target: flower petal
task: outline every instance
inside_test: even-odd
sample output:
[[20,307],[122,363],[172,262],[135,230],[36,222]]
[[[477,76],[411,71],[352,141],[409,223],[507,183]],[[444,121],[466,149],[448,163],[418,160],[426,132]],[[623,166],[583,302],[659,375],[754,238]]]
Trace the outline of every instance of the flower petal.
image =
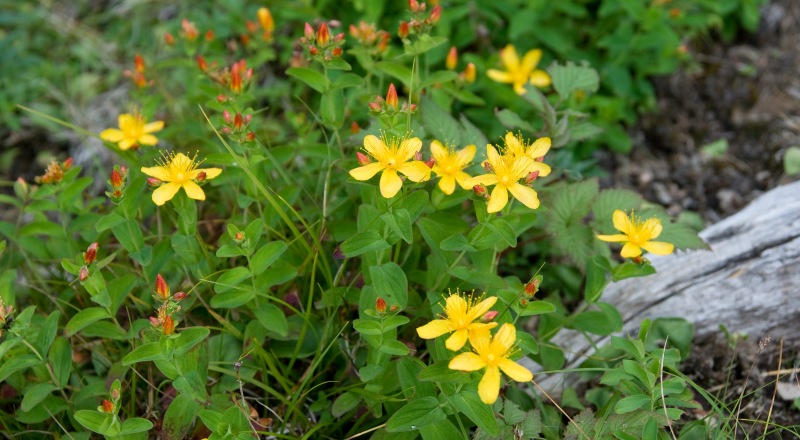
[[551,170],[550,166],[542,162],[533,161],[529,168],[529,172],[539,171],[538,177],[544,177],[550,174]]
[[519,83],[514,83],[514,91],[519,95],[524,95],[526,92],[525,86],[526,82],[523,82]]
[[124,151],[129,149],[137,143],[133,140],[128,138],[125,138],[118,143],[118,147],[122,150]]
[[492,340],[491,349],[494,353],[506,353],[513,347],[516,342],[516,329],[514,325],[509,323],[502,324]]
[[159,142],[156,136],[149,134],[144,134],[138,138],[138,143],[141,145],[149,145],[147,146],[155,145]]
[[624,258],[631,258],[636,257],[642,254],[640,247],[628,241],[623,247],[621,251],[621,256]]
[[492,404],[496,401],[499,394],[500,382],[500,372],[497,366],[488,366],[485,373],[478,386],[478,393],[483,403],[488,404]]
[[364,147],[369,154],[375,158],[379,159],[387,154],[387,148],[383,141],[374,135],[367,135],[364,139]]
[[201,187],[197,184],[190,180],[186,180],[182,185],[188,196],[189,197],[196,200],[205,200],[205,194]]
[[470,321],[474,321],[482,316],[491,309],[491,307],[497,302],[497,297],[493,296],[490,296],[477,304],[470,309],[470,313],[469,315]]
[[490,213],[494,213],[499,211],[503,209],[506,205],[508,201],[508,193],[506,187],[502,185],[497,185],[492,192],[488,203],[487,212]]
[[368,180],[384,168],[384,166],[379,162],[373,162],[366,165],[350,170],[349,173],[350,176],[357,180],[362,181]]
[[532,72],[538,64],[540,60],[543,52],[539,49],[532,49],[525,54],[523,58],[520,66],[520,70],[526,72]]
[[512,379],[518,382],[528,382],[532,380],[533,376],[531,372],[526,368],[516,362],[506,358],[498,362],[499,368],[508,376]]
[[160,166],[154,167],[142,167],[141,172],[147,175],[155,178],[165,182],[171,180],[171,176],[170,175],[165,168]]
[[391,169],[384,169],[384,170],[381,176],[379,185],[381,194],[384,198],[389,198],[394,197],[398,193],[402,186],[402,181],[395,170]]
[[446,348],[452,351],[457,351],[461,349],[466,343],[468,339],[469,333],[468,329],[457,329],[445,342]]
[[206,172],[205,180],[213,179],[221,174],[222,169],[218,168],[206,168],[204,169],[195,169],[191,174],[191,179],[195,179],[200,172]]
[[437,140],[433,140],[430,145],[430,149],[433,157],[436,162],[443,162],[447,161],[448,157],[448,153],[444,146]]
[[421,151],[422,145],[422,141],[417,137],[413,137],[415,138],[406,139],[401,142],[398,148],[397,160],[404,162],[410,160],[417,152]]
[[471,189],[471,186],[467,185],[466,183],[471,177],[470,175],[462,171],[457,173],[456,172],[455,179],[462,188],[467,190]]
[[629,237],[627,235],[621,234],[615,234],[611,235],[597,235],[596,237],[600,240],[606,242],[625,242],[629,241]]
[[642,226],[642,230],[651,232],[650,233],[648,240],[656,238],[660,235],[663,229],[660,219],[656,218],[651,218],[646,220]]
[[125,113],[118,116],[118,124],[120,128],[123,132],[130,131],[133,125],[137,122],[137,118],[130,114]]
[[537,192],[531,188],[527,186],[522,185],[518,183],[515,183],[508,187],[508,189],[515,198],[521,202],[526,206],[531,209],[537,209],[540,204]]
[[529,146],[526,152],[530,157],[534,159],[545,156],[551,147],[552,143],[551,138],[547,137],[543,137],[537,139],[534,143]]
[[155,132],[160,131],[164,128],[164,121],[154,121],[144,125],[143,130],[144,133],[151,133]]
[[412,161],[404,163],[397,167],[397,171],[408,177],[408,179],[414,182],[422,182],[427,180],[430,178],[431,168],[421,161]]
[[515,156],[522,154],[526,154],[521,144],[519,139],[510,131],[506,133],[504,138],[505,144],[508,152]]
[[473,160],[476,153],[476,145],[469,145],[464,148],[458,151],[457,155],[458,159],[458,162],[462,169],[467,165]]
[[671,254],[674,250],[674,245],[666,242],[649,241],[641,245],[642,248],[651,253],[658,255],[666,255]]
[[456,182],[454,176],[446,175],[441,177],[438,183],[438,186],[442,192],[448,195],[454,194],[455,186]]
[[436,319],[431,321],[423,326],[417,328],[417,332],[420,337],[424,339],[431,339],[435,338],[452,331],[449,321],[440,319]]
[[467,301],[461,296],[457,294],[450,294],[445,300],[445,312],[447,316],[451,320],[458,320],[461,316],[465,315],[468,307]]
[[467,189],[472,188],[473,186],[482,184],[486,186],[496,185],[498,181],[496,174],[484,174],[467,179],[464,183]]
[[549,86],[551,83],[551,79],[548,73],[543,70],[536,70],[531,73],[530,79],[530,83],[537,87],[541,88]]
[[496,170],[501,163],[502,159],[495,147],[490,144],[487,144],[487,159],[490,165]]
[[486,367],[486,362],[481,357],[474,353],[470,352],[465,352],[456,356],[449,362],[448,367],[453,370],[466,371],[476,371]]
[[519,58],[516,50],[514,46],[509,43],[505,48],[500,51],[500,58],[503,64],[509,72],[516,72],[519,68]]
[[99,135],[102,140],[115,143],[121,141],[124,136],[121,130],[112,128],[108,128],[110,129],[103,130]]
[[152,195],[152,199],[156,205],[161,206],[165,204],[168,201],[172,199],[181,187],[181,184],[174,182],[170,182],[162,185],[154,191]]
[[633,232],[631,226],[630,220],[624,212],[620,210],[614,210],[612,217],[613,224],[615,228],[624,234],[629,235]]
[[513,78],[510,73],[503,71],[495,69],[487,69],[487,76],[491,79],[497,82],[504,83],[509,83],[513,82]]

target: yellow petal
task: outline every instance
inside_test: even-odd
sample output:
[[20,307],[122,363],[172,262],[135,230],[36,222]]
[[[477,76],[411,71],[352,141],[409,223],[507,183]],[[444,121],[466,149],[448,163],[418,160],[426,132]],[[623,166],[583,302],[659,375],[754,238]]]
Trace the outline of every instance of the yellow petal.
[[188,196],[189,197],[196,200],[205,200],[205,196],[204,192],[200,186],[193,181],[187,180],[182,185]]
[[164,125],[164,121],[154,121],[144,125],[143,132],[146,133],[151,133],[159,131],[163,129]]
[[462,189],[466,189],[467,190],[471,189],[471,186],[467,185],[468,180],[472,177],[466,173],[462,171],[457,173],[456,172],[455,179],[461,187]]
[[460,166],[463,168],[473,160],[476,153],[476,145],[469,145],[464,148],[458,151],[457,155]]
[[528,171],[531,172],[539,171],[539,177],[544,177],[550,174],[551,170],[550,166],[542,162],[532,161]]
[[205,169],[198,169],[194,170],[191,174],[192,179],[196,178],[200,172],[206,172],[205,180],[213,179],[221,174],[222,169],[218,168],[207,168]]
[[160,166],[154,167],[142,167],[141,172],[149,176],[153,177],[162,181],[170,181],[171,177],[165,168]]
[[509,72],[516,72],[519,68],[519,58],[516,50],[514,46],[509,43],[505,48],[501,50],[500,54],[500,58],[503,64]]
[[437,140],[433,140],[430,145],[430,149],[433,157],[436,162],[443,162],[447,161],[448,157],[447,151],[441,143]]
[[492,340],[490,329],[494,328],[497,323],[491,323],[484,325],[476,325],[477,323],[473,323],[470,327],[469,340],[473,350],[479,353],[484,353],[488,350]]
[[417,332],[420,337],[424,339],[432,339],[440,336],[444,334],[448,333],[453,330],[447,320],[436,319],[429,322],[429,323],[417,328]]
[[455,186],[455,177],[447,175],[441,177],[438,183],[438,186],[442,192],[448,195],[454,194]]
[[627,235],[621,234],[615,234],[611,235],[597,235],[596,237],[600,240],[606,242],[625,242],[629,241],[629,237]]
[[497,297],[492,296],[485,299],[471,308],[469,317],[471,321],[479,318],[491,309],[491,307],[497,302]]
[[499,211],[503,209],[506,205],[508,201],[508,193],[506,187],[501,185],[497,185],[492,192],[488,203],[487,212],[490,213],[494,213]]
[[457,351],[461,349],[466,343],[468,339],[469,333],[468,329],[458,329],[446,340],[445,344],[446,348],[452,351]]
[[468,307],[468,303],[464,298],[457,294],[450,294],[446,299],[445,308],[445,312],[451,320],[460,318],[465,315]]
[[639,256],[642,253],[640,247],[628,241],[623,247],[621,251],[621,256],[624,258],[631,258]]
[[132,126],[137,122],[137,118],[130,114],[120,114],[118,117],[118,124],[120,128],[123,132],[127,131],[131,131]]
[[508,152],[515,156],[521,154],[525,153],[519,139],[511,132],[507,132],[504,139]]
[[531,188],[517,183],[515,183],[508,187],[508,189],[515,198],[521,202],[526,206],[531,209],[537,209],[540,204],[537,192]]
[[517,156],[513,161],[511,169],[511,173],[516,181],[517,180],[527,177],[529,173],[532,168],[535,161],[526,155]]
[[124,137],[122,132],[118,129],[110,128],[101,132],[99,136],[102,140],[115,143],[121,141]]
[[627,235],[631,235],[632,234],[630,221],[627,215],[623,211],[619,210],[615,210],[612,215],[612,219],[614,227],[621,232]]
[[181,184],[174,182],[170,182],[162,185],[154,191],[152,195],[152,199],[156,205],[161,206],[165,204],[168,201],[172,199],[181,187]]
[[495,147],[488,143],[487,148],[487,159],[490,165],[496,170],[499,166],[502,159],[500,155],[497,151]]
[[423,161],[412,161],[410,162],[404,163],[397,167],[397,171],[408,177],[412,182],[420,182],[428,180],[430,177],[431,169]]
[[641,245],[642,248],[651,253],[658,255],[666,255],[671,254],[674,250],[674,245],[666,242],[649,241]]
[[492,340],[491,349],[494,353],[505,353],[513,347],[516,341],[516,329],[514,325],[509,323],[502,324]]
[[543,137],[537,139],[528,149],[526,153],[534,159],[545,156],[551,147],[552,143],[551,138],[547,137]]
[[145,135],[140,136],[137,142],[141,145],[156,145],[158,142],[158,138],[153,135],[147,134],[143,134]]
[[398,159],[401,161],[407,161],[412,158],[415,154],[421,150],[422,146],[422,141],[417,137],[413,137],[415,138],[406,139],[402,141],[398,149]]
[[487,69],[487,76],[491,79],[497,82],[504,83],[510,83],[514,80],[512,76],[507,72],[495,69]]
[[551,79],[548,73],[542,70],[536,70],[531,73],[530,83],[537,87],[541,88],[549,86],[551,83]]
[[389,198],[393,197],[398,193],[402,186],[402,181],[395,170],[389,169],[384,169],[383,173],[382,173],[379,185],[381,194],[385,198]]
[[118,147],[122,150],[124,151],[129,149],[137,143],[134,140],[126,138],[122,140],[118,143]]
[[384,166],[379,162],[373,162],[366,165],[350,170],[349,173],[350,176],[357,180],[362,181],[368,180],[384,168]]
[[486,362],[481,357],[474,353],[470,352],[462,353],[456,356],[449,362],[448,367],[453,370],[466,371],[476,371],[486,367]]
[[512,379],[518,382],[528,382],[532,380],[533,376],[531,372],[526,368],[519,364],[511,360],[506,358],[501,360],[498,364],[499,368],[508,376]]
[[381,140],[377,137],[373,135],[367,135],[364,139],[364,146],[368,153],[375,158],[379,158],[385,155],[387,148]]
[[523,58],[520,66],[520,70],[526,72],[532,72],[538,64],[540,60],[543,52],[539,49],[532,49],[525,54]]
[[642,226],[643,231],[650,231],[650,235],[648,239],[653,239],[658,237],[661,233],[663,229],[660,219],[656,218],[651,218],[646,220]]
[[478,393],[483,403],[488,404],[492,404],[496,401],[499,394],[500,382],[500,372],[497,366],[488,366],[485,373],[478,386]]
[[523,95],[526,93],[525,84],[524,82],[520,83],[514,83],[514,91],[519,95]]
[[482,184],[486,186],[496,185],[498,181],[496,174],[485,174],[478,176],[472,177],[466,180],[464,184],[468,189],[473,187],[473,186]]

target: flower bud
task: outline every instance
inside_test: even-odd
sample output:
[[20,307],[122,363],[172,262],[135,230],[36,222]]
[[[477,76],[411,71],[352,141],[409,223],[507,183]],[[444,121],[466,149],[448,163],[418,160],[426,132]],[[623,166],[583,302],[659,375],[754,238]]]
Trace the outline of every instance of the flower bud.
[[205,181],[207,177],[207,173],[204,171],[200,171],[195,178],[196,182],[203,182]]
[[227,110],[223,110],[223,114],[222,112],[224,122],[227,124],[231,124],[232,123],[232,119],[230,114]]
[[340,57],[342,54],[342,48],[340,47],[335,47],[332,51],[331,53],[333,57]]
[[316,42],[318,46],[323,47],[327,45],[330,39],[330,35],[328,27],[326,23],[322,22],[318,28],[316,36]]
[[316,56],[319,53],[316,47],[310,46],[309,47],[309,52],[312,56]]
[[146,69],[143,58],[140,54],[136,54],[134,58],[134,63],[135,71],[139,73],[144,73]]
[[424,162],[429,168],[432,168],[435,164],[435,160],[432,156],[429,160]]
[[173,299],[176,301],[181,301],[187,297],[188,296],[186,292],[180,291],[173,295]]
[[529,185],[533,183],[539,175],[539,171],[537,170],[538,171],[531,172],[527,175],[524,181],[524,185]]
[[381,104],[380,104],[376,102],[371,102],[367,105],[369,105],[370,110],[376,112],[380,112],[382,108]]
[[161,324],[160,320],[158,318],[150,316],[149,319],[151,323],[154,327],[159,327]]
[[205,34],[205,39],[208,43],[209,42],[213,41],[214,37],[214,33],[213,30],[208,30]]
[[382,298],[380,297],[376,300],[375,304],[375,308],[377,312],[382,314],[385,313],[387,306],[386,301]]
[[489,173],[494,173],[493,167],[491,165],[488,161],[484,161],[482,164],[482,167]]
[[119,390],[116,388],[115,388],[111,390],[111,396],[114,401],[118,400],[120,396]]
[[111,401],[106,399],[107,400],[103,400],[101,406],[102,412],[108,413],[112,413],[113,411],[113,404]]
[[481,184],[473,186],[473,191],[476,196],[484,198],[488,198],[488,192],[486,188],[483,184]]
[[119,172],[115,169],[111,172],[110,180],[112,188],[117,189],[119,189],[124,183],[122,177]]
[[242,129],[244,122],[243,118],[241,114],[237,112],[234,118],[233,122],[233,126],[234,130],[238,131]]
[[360,152],[356,152],[357,161],[359,165],[364,166],[370,163],[371,163],[371,161],[369,157],[364,154]]
[[337,246],[334,250],[333,254],[333,258],[336,260],[342,260],[347,259],[345,255],[342,251],[340,246]]
[[441,13],[441,7],[440,5],[436,5],[431,12],[431,13],[429,17],[430,21],[435,24],[439,21]]
[[479,319],[484,322],[489,322],[493,320],[498,314],[500,312],[493,310],[487,312]]
[[170,33],[168,32],[164,34],[164,42],[169,46],[173,46],[175,42],[173,35]]
[[73,161],[72,157],[68,157],[62,164],[62,167],[63,171],[67,171],[68,170],[72,167],[73,163]]
[[473,83],[476,79],[476,68],[474,64],[475,63],[468,63],[465,69],[464,73],[464,77],[467,83]]
[[681,13],[681,10],[678,8],[672,8],[669,13],[670,17],[675,18],[679,17]]
[[274,21],[270,11],[268,8],[263,7],[258,9],[257,14],[258,19],[261,26],[263,30],[267,33],[272,33],[274,29]]
[[244,232],[240,231],[237,231],[235,235],[235,240],[238,241],[242,241],[244,238]]
[[524,299],[520,299],[519,303],[520,307],[525,308],[528,306],[529,302],[528,300],[523,298]]
[[167,300],[170,295],[170,291],[168,286],[161,274],[157,274],[156,283],[156,292],[162,299]]
[[360,132],[360,128],[357,122],[353,121],[351,124],[350,128],[351,134],[356,134]]
[[248,114],[244,116],[244,119],[245,125],[249,125],[252,119],[252,114]]
[[422,159],[422,154],[418,151],[414,153],[414,160],[417,161],[421,161]]
[[[257,25],[252,21],[250,20],[246,20],[245,25],[248,33],[256,33],[257,29]],[[243,41],[246,45],[248,41],[249,43],[249,35],[247,41]]]
[[457,64],[457,48],[454,46],[452,46],[449,51],[447,56],[446,59],[445,65],[448,70],[453,70],[456,68]]
[[389,309],[390,312],[395,312],[400,309],[398,305],[392,305]]
[[409,8],[411,12],[418,12],[420,8],[419,4],[417,0],[408,0]]
[[198,56],[196,60],[197,60],[197,64],[201,72],[205,72],[207,70],[208,66],[206,61],[203,56],[199,55]]
[[169,335],[173,334],[175,329],[175,325],[174,321],[172,317],[168,315],[164,320],[163,325],[162,323],[162,328],[164,335]]
[[242,78],[240,73],[238,64],[234,64],[231,70],[230,83],[230,90],[234,93],[241,93],[243,85]]
[[228,100],[227,96],[223,95],[224,94],[219,94],[216,99],[219,103],[223,103],[227,101]]
[[85,266],[83,266],[80,271],[79,274],[79,279],[82,283],[83,282],[88,278],[89,274],[88,268]]
[[84,254],[84,261],[87,266],[94,262],[96,258],[99,245],[96,241],[95,243],[91,243]]
[[538,292],[538,288],[540,283],[540,279],[539,278],[535,278],[532,280],[524,286],[524,290],[525,292],[528,296],[532,296],[534,295]]
[[246,141],[251,142],[255,140],[255,133],[253,132],[248,132],[245,137]]
[[308,42],[311,42],[315,37],[315,33],[313,29],[310,24],[306,22],[304,28],[304,36]]
[[391,83],[388,90],[386,97],[386,106],[393,110],[397,110],[398,106],[398,98],[396,89],[393,83]]
[[221,134],[226,134],[226,135],[231,133],[232,132],[230,128],[228,127],[224,127],[219,130]]
[[403,21],[399,26],[398,30],[398,34],[400,38],[406,38],[409,34],[409,26],[408,22]]
[[156,178],[152,177],[148,177],[146,180],[148,185],[152,187],[156,187],[161,185],[162,183],[162,181]]

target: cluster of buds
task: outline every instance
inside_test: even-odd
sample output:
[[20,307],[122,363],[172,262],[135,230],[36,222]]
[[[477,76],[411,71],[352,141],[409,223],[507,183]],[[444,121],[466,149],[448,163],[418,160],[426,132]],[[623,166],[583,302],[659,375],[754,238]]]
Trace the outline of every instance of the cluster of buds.
[[[217,66],[213,63],[210,70],[207,63],[201,55],[198,58],[198,67],[214,81],[220,85],[227,88],[234,94],[241,94],[251,81],[253,76],[253,69],[246,66],[246,60],[242,59],[234,64],[230,67],[226,67],[222,69],[213,69]],[[223,95],[217,98],[222,102],[228,98]]]
[[365,313],[371,316],[378,318],[382,318],[388,314],[386,313],[395,313],[399,310],[399,306],[396,305],[388,306],[386,302],[382,297],[378,297],[375,302],[375,310],[366,310]]
[[118,204],[124,197],[127,178],[127,168],[124,166],[115,165],[107,182],[111,189],[111,191],[106,191],[106,195],[111,199],[113,203]]
[[377,95],[375,100],[369,103],[370,112],[374,115],[382,115],[386,114],[391,115],[398,113],[412,113],[416,111],[416,104],[410,104],[404,101],[402,104],[400,104],[395,86],[392,82],[389,87],[385,99],[379,95]]
[[156,280],[156,287],[154,299],[162,303],[157,310],[157,317],[150,317],[151,324],[155,327],[159,327],[162,331],[164,335],[170,335],[174,333],[175,329],[175,321],[173,317],[174,313],[178,312],[182,308],[177,304],[188,296],[186,293],[181,291],[171,295],[169,287],[161,274],[158,274]]
[[115,380],[111,386],[109,394],[110,399],[105,399],[101,402],[100,406],[97,407],[97,411],[110,414],[117,414],[120,408],[121,388],[121,383],[119,380]]
[[[474,82],[476,78],[476,68],[474,64],[470,62],[466,66],[463,72],[459,73],[458,80],[462,83],[466,83],[470,84]],[[453,71],[456,70],[458,63],[458,54],[456,46],[452,46],[449,51],[445,61],[445,67],[449,70]]]
[[226,110],[223,110],[223,119],[224,127],[219,131],[223,134],[230,135],[236,135],[239,142],[243,143],[247,142],[251,142],[255,140],[255,134],[249,130],[249,125],[252,119],[252,115],[250,114],[243,115],[238,112],[232,117],[230,113]]
[[304,30],[304,36],[300,38],[299,42],[306,48],[311,57],[324,62],[330,61],[341,56],[343,52],[341,47],[344,42],[344,33],[340,33],[334,36],[331,36],[327,23],[322,22],[315,31],[309,23],[305,23]]
[[[181,22],[181,30],[179,34],[186,43],[194,43],[199,38],[200,32],[194,22],[192,22],[185,18],[183,18]],[[175,46],[175,37],[170,33],[168,32],[164,34],[164,42],[169,46]],[[204,36],[205,42],[210,42],[214,40],[214,31],[210,29],[205,32]]]
[[89,268],[96,259],[97,257],[97,252],[99,248],[99,244],[96,242],[92,242],[87,248],[87,249],[83,254],[83,262],[84,264],[81,268],[79,272],[79,279],[82,284],[88,278],[90,273]]
[[523,290],[525,297],[521,298],[519,302],[520,307],[525,308],[531,302],[538,291],[543,278],[541,275],[537,275],[524,285]]
[[9,329],[13,321],[13,306],[5,306],[3,303],[2,298],[0,298],[0,336],[2,336],[3,331]]
[[64,177],[64,173],[72,167],[73,162],[71,157],[60,163],[53,160],[49,164],[44,174],[45,175],[35,177],[35,182],[41,184],[56,184],[61,182]]
[[134,58],[134,70],[127,70],[123,71],[123,76],[130,78],[133,83],[139,88],[143,88],[150,86],[154,84],[154,80],[150,79],[149,82],[146,75],[146,66],[144,60],[140,54],[136,54]]
[[247,46],[251,41],[251,35],[258,36],[260,33],[262,41],[271,41],[274,30],[274,20],[270,10],[267,8],[263,7],[258,9],[257,16],[258,24],[251,20],[246,20],[246,25],[247,33],[241,35],[240,39],[243,45]]
[[357,27],[351,24],[349,28],[350,35],[358,41],[373,57],[386,52],[390,38],[390,34],[388,32],[381,30],[377,30],[375,24],[370,24],[364,21],[360,21]]
[[410,33],[421,34],[428,34],[433,27],[437,24],[441,16],[441,5],[435,5],[428,14],[427,7],[426,3],[420,3],[416,0],[408,0],[409,8],[413,18],[408,22],[404,21],[399,25],[398,34],[407,44],[406,40]]

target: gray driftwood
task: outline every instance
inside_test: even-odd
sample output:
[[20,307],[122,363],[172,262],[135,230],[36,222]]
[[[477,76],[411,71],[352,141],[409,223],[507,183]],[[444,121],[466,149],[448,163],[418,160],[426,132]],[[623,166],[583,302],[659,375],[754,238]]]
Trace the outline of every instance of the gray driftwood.
[[[800,181],[773,189],[762,195],[740,212],[705,229],[700,235],[711,246],[711,250],[680,252],[672,255],[648,257],[658,272],[653,276],[625,280],[608,286],[601,300],[613,304],[619,309],[624,321],[623,334],[635,334],[643,319],[663,317],[682,317],[694,323],[697,341],[720,333],[719,325],[723,324],[732,332],[747,334],[751,340],[759,340],[769,336],[775,341],[784,336],[784,346],[800,347],[800,236]],[[564,330],[552,341],[566,350],[567,368],[575,368],[591,353],[590,344],[580,333]],[[550,376],[538,375],[540,384],[558,394],[562,385],[572,381],[560,374]],[[594,343],[602,345],[608,342],[607,338],[597,337]],[[535,371],[541,369],[530,361],[528,366]]]

